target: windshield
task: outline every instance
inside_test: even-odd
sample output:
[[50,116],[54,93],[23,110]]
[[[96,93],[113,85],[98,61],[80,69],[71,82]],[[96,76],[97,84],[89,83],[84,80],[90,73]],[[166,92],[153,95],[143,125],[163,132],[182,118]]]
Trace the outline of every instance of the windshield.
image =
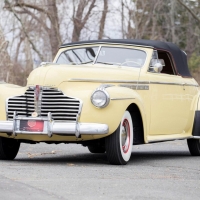
[[61,64],[73,64],[78,65],[91,63],[94,64],[100,64],[115,65],[122,66],[135,67],[139,68],[143,66],[146,59],[146,54],[144,51],[135,49],[127,48],[115,47],[111,47],[99,46],[101,47],[93,46],[95,47],[76,48],[62,52],[58,59],[56,63]]
[[95,63],[96,64],[111,64],[124,66],[135,67],[142,67],[144,63],[146,58],[146,54],[144,51],[133,49],[128,48],[110,47],[101,47],[101,49],[98,55],[98,57]]
[[78,65],[82,64],[93,63],[93,62],[95,58],[99,47],[89,47],[87,48],[81,48],[68,50],[62,53],[61,54],[58,59],[56,63],[61,64],[73,64]]

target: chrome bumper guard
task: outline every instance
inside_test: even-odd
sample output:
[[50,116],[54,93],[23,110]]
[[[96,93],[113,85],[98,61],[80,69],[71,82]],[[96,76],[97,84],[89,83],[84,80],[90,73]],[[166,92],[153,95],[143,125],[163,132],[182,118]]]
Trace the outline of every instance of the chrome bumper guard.
[[[47,136],[52,137],[52,135],[65,135],[63,136],[71,135],[69,136],[74,135],[78,138],[82,135],[99,135],[107,134],[109,130],[108,125],[106,124],[88,123],[70,122],[66,122],[62,121],[58,122],[52,120],[51,113],[48,113],[48,117],[35,117],[37,118],[31,117],[19,117],[14,114],[13,119],[13,121],[0,121],[0,132],[5,133],[9,135],[17,136],[19,134],[43,135],[49,135]],[[44,121],[44,127],[43,132],[23,131],[20,130],[20,121],[22,120],[37,121]]]

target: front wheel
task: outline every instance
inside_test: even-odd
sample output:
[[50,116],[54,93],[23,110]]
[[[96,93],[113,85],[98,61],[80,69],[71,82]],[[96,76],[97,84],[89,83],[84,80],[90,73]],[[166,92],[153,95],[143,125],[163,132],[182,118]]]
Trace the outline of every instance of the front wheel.
[[189,150],[192,156],[200,156],[200,140],[198,139],[187,139],[187,142]]
[[133,140],[133,125],[131,116],[129,112],[127,111],[126,110],[122,118],[119,126],[115,132],[109,136],[105,138],[105,142],[107,157],[110,164],[119,165],[123,165],[127,164],[131,156]]
[[0,160],[13,160],[16,156],[19,150],[20,144],[18,140],[8,138],[0,137]]

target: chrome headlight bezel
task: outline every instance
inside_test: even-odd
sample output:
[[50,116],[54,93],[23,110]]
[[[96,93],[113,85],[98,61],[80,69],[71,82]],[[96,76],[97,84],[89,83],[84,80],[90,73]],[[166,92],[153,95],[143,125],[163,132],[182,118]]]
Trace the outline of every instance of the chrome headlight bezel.
[[[91,98],[91,103],[97,108],[105,108],[107,105],[108,107],[108,105],[110,101],[110,97],[107,91],[103,88],[99,88],[97,89],[92,93]],[[94,95],[98,92],[100,92],[105,95],[105,103],[103,105],[99,105],[95,104],[94,99]]]

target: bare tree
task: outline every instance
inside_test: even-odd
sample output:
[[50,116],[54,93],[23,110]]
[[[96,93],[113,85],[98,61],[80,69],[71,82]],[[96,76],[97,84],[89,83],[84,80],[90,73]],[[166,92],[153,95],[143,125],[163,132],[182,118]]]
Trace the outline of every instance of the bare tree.
[[50,61],[55,55],[59,47],[62,42],[78,41],[81,39],[86,39],[119,38],[119,37],[131,39],[131,38],[159,40],[164,41],[170,41],[175,43],[187,52],[189,61],[193,74],[198,77],[200,69],[200,34],[199,19],[200,0],[164,0],[119,0],[115,1],[101,0],[20,0],[5,0],[0,2],[0,13],[1,17],[0,24],[0,76],[5,80],[14,83],[25,85],[27,76],[32,69],[38,65],[41,60],[45,60]]
[[122,37],[124,40],[124,4],[123,0],[121,0],[121,27]]
[[[54,57],[61,43],[61,39],[59,29],[58,13],[57,9],[56,2],[55,0],[48,0],[47,3],[46,9],[44,9],[38,4],[31,4],[20,1],[15,0],[15,1],[11,3],[7,0],[5,0],[5,8],[6,8],[10,11],[11,11],[21,24],[23,28],[25,34],[27,38],[32,46],[34,51],[39,55],[39,57],[43,59],[42,55],[39,51],[35,46],[31,40],[28,33],[27,33],[25,28],[20,18],[17,14],[25,14],[28,16],[30,16],[39,23],[46,32],[49,38],[49,42],[51,47],[52,57]],[[50,23],[50,27],[47,26],[47,19],[48,19]],[[38,13],[40,13],[42,17],[38,17]],[[37,10],[37,13],[33,12]]]
[[198,23],[200,23],[200,19],[197,14],[194,13],[182,0],[177,0],[188,12],[192,15],[195,20],[197,20]]
[[102,12],[102,16],[100,22],[99,30],[98,39],[102,39],[103,37],[105,24],[107,12],[108,12],[108,0],[104,0],[104,8]]
[[7,50],[8,46],[9,43],[6,40],[3,33],[2,28],[0,25],[0,59],[1,57],[0,62],[0,70],[1,68],[0,77],[0,81],[4,80],[5,81],[9,81],[10,71],[11,71],[13,66],[11,60],[10,55],[9,55]]
[[[72,18],[74,27],[73,29],[72,38],[72,42],[80,41],[79,40],[81,32],[88,20],[90,16],[92,10],[95,6],[95,4],[96,0],[79,0],[78,7],[76,11],[75,0],[73,3],[73,14]],[[84,14],[85,9],[89,4],[89,7],[87,11],[86,12],[85,16],[83,16]]]

